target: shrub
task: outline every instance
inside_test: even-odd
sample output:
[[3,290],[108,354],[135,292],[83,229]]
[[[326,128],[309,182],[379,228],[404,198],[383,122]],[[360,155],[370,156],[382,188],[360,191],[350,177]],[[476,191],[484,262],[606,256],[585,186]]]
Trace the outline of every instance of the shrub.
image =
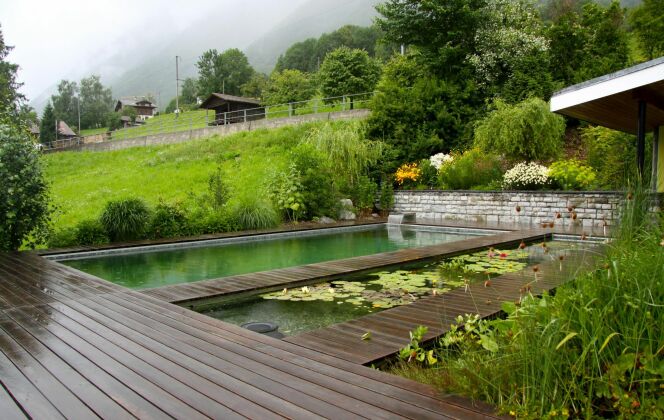
[[150,223],[149,232],[149,236],[154,239],[175,237],[187,235],[190,230],[186,214],[179,204],[167,204],[161,201],[155,208]]
[[30,242],[26,245],[33,245],[46,239],[48,231],[48,224],[50,216],[48,188],[42,174],[39,156],[34,144],[25,131],[6,124],[2,120],[6,117],[0,114],[0,250],[9,251],[18,250],[25,241]]
[[108,202],[105,207],[100,218],[100,221],[112,241],[132,240],[140,238],[144,233],[150,219],[150,212],[146,204],[143,200],[134,198],[128,198]]
[[500,180],[502,176],[501,160],[497,155],[483,152],[478,149],[471,149],[449,160],[441,166],[438,177],[440,186],[445,189],[476,189],[482,186],[486,186]]
[[582,164],[580,161],[572,159],[573,160],[563,160],[552,163],[549,169],[549,175],[554,187],[560,188],[566,190],[588,190],[593,184],[596,177],[594,170],[590,167]]
[[103,226],[98,220],[91,219],[89,220],[83,220],[76,225],[75,232],[75,240],[77,245],[99,245],[109,243],[109,238]]
[[419,187],[430,189],[432,189],[436,187],[438,183],[438,171],[429,159],[422,159],[419,163],[420,172]]
[[[632,158],[636,155],[636,146],[635,136],[602,127],[587,127],[581,130],[581,137],[587,150],[587,162],[596,172],[596,183],[599,188],[606,189],[622,189],[631,181],[637,180],[637,170],[636,159]],[[647,152],[651,149],[646,147]]]
[[563,117],[552,113],[547,103],[537,98],[529,98],[515,105],[509,105],[498,99],[494,103],[496,109],[478,123],[475,129],[474,141],[483,151],[504,153],[507,158],[517,160],[545,160],[555,158],[562,152],[565,124]]
[[437,171],[441,168],[443,164],[453,161],[453,157],[452,154],[446,154],[441,152],[430,157],[429,160],[431,164]]
[[503,188],[507,190],[536,190],[543,189],[550,186],[550,180],[548,176],[548,168],[533,162],[527,163],[523,162],[518,164],[506,172],[503,178]]
[[229,211],[223,210],[221,211],[216,211],[198,212],[191,215],[187,227],[187,234],[192,235],[200,235],[236,231],[240,230],[240,228],[232,217]]
[[292,221],[297,221],[305,214],[305,208],[304,197],[302,193],[303,189],[301,181],[301,175],[295,164],[291,163],[287,172],[280,172],[274,175],[270,187],[272,200],[276,208],[281,211]]
[[66,248],[76,246],[78,245],[77,236],[77,228],[66,228],[51,232],[50,231],[49,237],[47,243],[48,248]]
[[410,187],[411,188],[415,186],[421,175],[420,167],[415,163],[405,163],[400,166],[394,174],[394,179],[398,185],[406,189]]
[[383,179],[380,186],[380,191],[379,202],[382,215],[386,215],[391,209],[394,203],[394,195],[393,182],[387,179]]
[[335,175],[325,155],[309,144],[304,143],[299,145],[293,150],[292,159],[301,175],[302,194],[305,205],[304,213],[303,217],[307,220],[323,216],[336,217],[338,212],[339,200],[339,195],[338,186],[335,180]]
[[281,222],[278,214],[270,202],[259,198],[255,196],[248,196],[238,197],[231,207],[230,212],[230,217],[234,225],[239,230],[255,230],[272,228],[276,226]]
[[356,184],[351,196],[353,202],[358,214],[365,216],[372,212],[377,191],[377,185],[370,179],[366,176],[362,176]]

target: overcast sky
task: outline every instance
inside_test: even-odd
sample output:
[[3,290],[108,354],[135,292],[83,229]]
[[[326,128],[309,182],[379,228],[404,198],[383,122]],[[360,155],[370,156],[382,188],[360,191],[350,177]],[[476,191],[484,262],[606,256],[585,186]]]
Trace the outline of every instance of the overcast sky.
[[254,9],[258,15],[266,16],[266,8],[273,9],[271,14],[275,24],[305,0],[199,0],[190,1],[174,0],[0,0],[0,23],[6,44],[16,46],[9,57],[10,61],[20,65],[19,80],[24,83],[22,91],[30,100],[61,79],[66,78],[77,80],[89,74],[90,69],[115,53],[120,49],[133,43],[137,38],[146,37],[153,39],[159,36],[161,31],[181,31],[214,9],[225,8],[232,14],[234,8],[240,7]]

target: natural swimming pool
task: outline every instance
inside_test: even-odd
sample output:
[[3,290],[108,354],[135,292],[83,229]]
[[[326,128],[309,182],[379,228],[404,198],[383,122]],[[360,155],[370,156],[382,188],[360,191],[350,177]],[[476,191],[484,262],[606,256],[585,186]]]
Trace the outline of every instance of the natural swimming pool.
[[463,230],[421,226],[380,224],[345,228],[337,228],[233,238],[199,242],[186,245],[158,246],[111,251],[106,255],[80,253],[72,256],[54,256],[53,259],[69,266],[121,285],[136,289],[143,289],[262,271],[392,251],[405,248],[420,247],[455,241],[488,233],[484,231]]
[[373,273],[353,276],[340,279],[266,293],[258,293],[238,299],[230,300],[202,313],[217,319],[239,325],[254,322],[269,322],[279,326],[279,332],[289,336],[347,321],[372,313],[411,303],[435,293],[439,295],[467,284],[480,283],[503,274],[519,271],[530,265],[551,261],[557,262],[560,256],[564,258],[572,253],[587,251],[593,244],[564,241],[553,241],[529,246],[524,249],[496,249],[492,251],[485,250],[436,262],[416,263],[389,270],[377,270]]

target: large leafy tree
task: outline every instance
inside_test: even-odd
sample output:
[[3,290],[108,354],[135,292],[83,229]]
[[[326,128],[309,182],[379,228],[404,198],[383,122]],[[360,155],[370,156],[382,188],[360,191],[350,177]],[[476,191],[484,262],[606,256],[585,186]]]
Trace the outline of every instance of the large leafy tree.
[[[375,87],[380,76],[380,66],[377,61],[369,57],[366,51],[358,49],[351,49],[347,47],[341,47],[327,54],[319,72],[319,80],[322,93],[325,97],[335,97],[372,91]],[[351,98],[351,108],[352,106],[352,96]]]
[[225,93],[235,95],[241,95],[241,86],[248,82],[255,72],[249,63],[245,54],[237,49],[229,49],[220,54],[216,49],[212,49],[205,52],[199,59],[197,66],[199,71],[198,90],[199,95],[204,98],[208,96],[212,93]]
[[642,4],[634,9],[629,18],[633,31],[636,35],[640,46],[648,59],[652,59],[664,54],[664,0],[643,0]]
[[44,145],[48,145],[56,139],[55,129],[56,120],[52,104],[48,102],[44,109],[40,123],[40,143]]
[[305,101],[311,98],[315,94],[316,90],[314,83],[309,75],[298,70],[290,70],[288,69],[281,72],[273,72],[269,79],[263,95],[265,104],[269,105],[273,105],[294,102]]
[[18,90],[21,85],[17,80],[17,75],[18,65],[5,60],[13,47],[5,45],[4,36],[0,30],[0,106],[4,112],[10,112],[17,116],[21,106],[25,98]]
[[551,72],[554,79],[564,85],[577,83],[615,71],[620,70],[628,65],[629,53],[627,34],[624,25],[625,17],[624,12],[618,1],[613,1],[609,6],[605,7],[594,2],[584,3],[580,11],[571,4],[566,9],[562,7],[547,29],[547,34],[550,41],[550,52]]
[[198,83],[196,79],[191,77],[185,79],[182,85],[180,98],[181,104],[192,105],[196,105],[198,98]]
[[484,18],[475,35],[475,52],[467,57],[475,70],[478,85],[482,87],[485,93],[490,96],[500,96],[511,102],[516,102],[528,96],[547,97],[552,93],[553,85],[549,69],[549,42],[543,33],[543,25],[534,3],[530,0],[491,0],[483,9]]
[[242,85],[241,89],[242,95],[246,97],[257,98],[262,98],[263,94],[268,82],[268,78],[264,73],[256,72],[248,82]]
[[0,192],[0,250],[5,251],[18,250],[25,241],[29,246],[46,239],[48,223],[50,215],[47,185],[43,178],[39,158],[39,154],[25,126],[18,122],[10,107],[0,110]]
[[107,114],[112,110],[113,104],[112,94],[110,89],[104,87],[98,75],[91,76],[80,81],[80,94],[81,128],[92,128],[104,125]]
[[51,101],[53,105],[54,113],[57,120],[65,121],[72,129],[78,126],[78,87],[77,83],[73,81],[61,80],[58,85],[56,94],[51,96]]
[[486,0],[389,0],[375,7],[382,16],[376,20],[377,25],[385,34],[386,41],[414,47],[420,52],[421,57],[438,76],[446,79],[465,80],[470,70],[466,57],[475,52],[475,34],[482,21]]

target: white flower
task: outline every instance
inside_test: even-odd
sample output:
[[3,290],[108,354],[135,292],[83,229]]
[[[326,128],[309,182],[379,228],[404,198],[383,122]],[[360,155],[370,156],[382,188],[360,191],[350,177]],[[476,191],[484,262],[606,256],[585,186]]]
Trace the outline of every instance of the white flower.
[[430,161],[432,166],[437,170],[440,170],[443,164],[444,164],[453,160],[453,156],[449,154],[442,153],[438,153],[430,157]]
[[523,162],[518,164],[506,172],[503,179],[503,189],[518,189],[522,190],[527,189],[539,189],[548,185],[550,181],[548,174],[550,170],[546,167],[533,162],[527,163]]

